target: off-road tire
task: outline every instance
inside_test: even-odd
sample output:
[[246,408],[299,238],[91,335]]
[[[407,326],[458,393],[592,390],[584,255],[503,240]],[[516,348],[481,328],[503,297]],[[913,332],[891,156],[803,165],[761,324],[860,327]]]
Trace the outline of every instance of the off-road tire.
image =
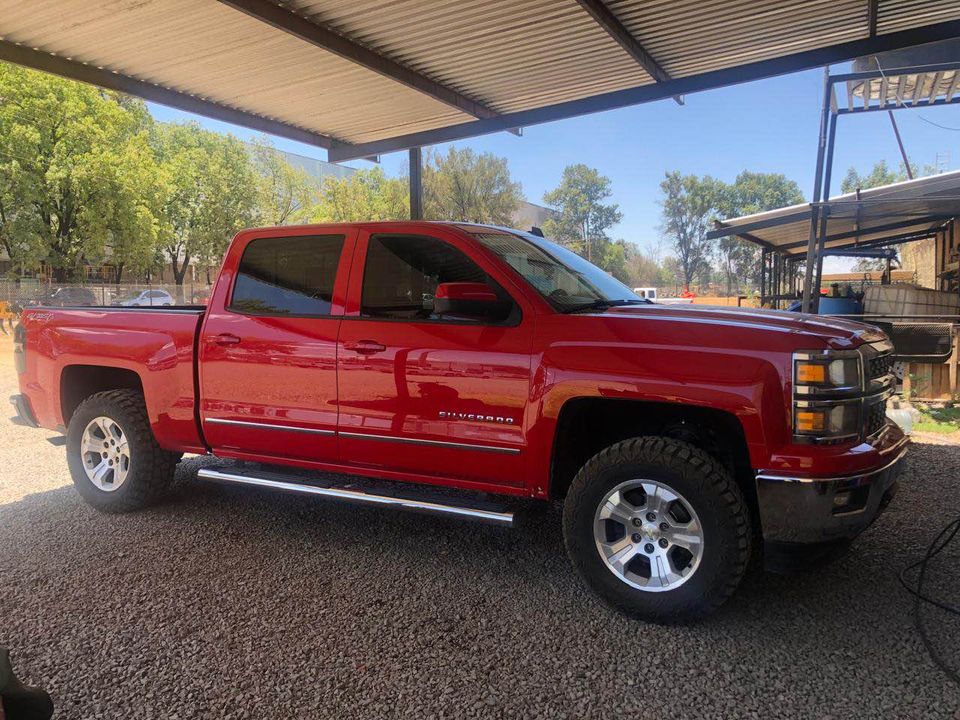
[[[68,464],[74,484],[81,496],[93,507],[106,512],[129,512],[149,506],[161,498],[173,479],[177,455],[164,450],[158,445],[150,427],[143,396],[135,390],[112,390],[95,394],[83,400],[73,413],[68,427],[66,448]],[[88,424],[100,415],[110,418],[123,428],[130,450],[130,467],[126,478],[121,486],[111,492],[106,492],[96,487],[87,476],[80,453],[81,439]]]
[[[617,443],[603,450],[586,463],[574,479],[564,502],[563,527],[565,544],[571,561],[589,587],[612,606],[640,619],[661,623],[675,623],[695,620],[711,614],[733,594],[745,573],[751,553],[752,539],[750,513],[740,488],[727,470],[712,456],[688,443],[664,437],[639,437]],[[606,563],[597,547],[594,534],[594,519],[599,505],[607,493],[622,482],[640,478],[664,483],[682,495],[692,506],[699,518],[703,534],[703,554],[693,574],[675,589],[653,592],[635,588],[616,575]]]

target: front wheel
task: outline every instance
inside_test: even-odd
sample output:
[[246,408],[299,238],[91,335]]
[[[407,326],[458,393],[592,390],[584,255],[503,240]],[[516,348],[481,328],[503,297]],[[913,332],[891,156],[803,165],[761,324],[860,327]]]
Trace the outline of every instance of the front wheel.
[[173,478],[177,456],[160,448],[152,433],[142,395],[132,390],[115,390],[98,393],[87,398],[75,410],[70,420],[67,435],[67,459],[74,485],[88,503],[101,510],[111,512],[131,511],[147,506],[161,497]]
[[643,619],[658,622],[679,622],[706,616],[719,607],[737,588],[747,567],[751,545],[750,516],[740,488],[719,461],[689,443],[662,437],[641,437],[614,444],[591,459],[575,477],[564,504],[564,538],[571,560],[590,588],[615,607]]

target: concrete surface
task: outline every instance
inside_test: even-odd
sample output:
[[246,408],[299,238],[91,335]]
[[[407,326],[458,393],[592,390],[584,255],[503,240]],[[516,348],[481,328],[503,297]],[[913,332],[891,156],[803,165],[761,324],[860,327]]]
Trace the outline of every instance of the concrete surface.
[[[52,692],[60,718],[385,718],[389,717],[698,718],[856,717],[960,718],[960,693],[929,660],[912,625],[912,602],[895,576],[960,509],[960,447],[929,435],[912,451],[900,494],[883,518],[840,561],[794,578],[751,573],[736,596],[713,618],[696,626],[667,628],[631,621],[604,607],[582,588],[565,559],[555,511],[515,531],[344,506],[200,483],[194,477],[201,459],[181,463],[177,485],[168,503],[139,514],[107,517],[85,506],[70,484],[61,447],[50,444],[51,433],[13,425],[0,417],[0,644],[10,646],[18,673]],[[935,611],[924,612],[938,647],[955,664],[960,664],[960,622]],[[933,581],[942,597],[960,596],[960,547],[937,563]],[[8,339],[0,335],[0,398],[16,391]]]

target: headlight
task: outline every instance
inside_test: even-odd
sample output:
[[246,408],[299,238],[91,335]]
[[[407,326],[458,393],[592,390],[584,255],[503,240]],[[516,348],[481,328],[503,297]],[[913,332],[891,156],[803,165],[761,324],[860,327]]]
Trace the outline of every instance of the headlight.
[[827,351],[794,352],[793,359],[793,377],[794,391],[793,414],[793,430],[795,440],[802,442],[835,443],[857,438],[861,430],[861,415],[863,388],[861,354],[857,351]]
[[859,353],[802,353],[794,353],[794,384],[798,395],[821,395],[838,396],[846,394],[853,395],[862,392],[861,367],[861,358]]
[[813,403],[802,401],[796,403],[794,413],[794,434],[800,439],[829,443],[855,438],[859,436],[861,425],[861,401],[857,399],[852,401],[845,401],[822,403]]

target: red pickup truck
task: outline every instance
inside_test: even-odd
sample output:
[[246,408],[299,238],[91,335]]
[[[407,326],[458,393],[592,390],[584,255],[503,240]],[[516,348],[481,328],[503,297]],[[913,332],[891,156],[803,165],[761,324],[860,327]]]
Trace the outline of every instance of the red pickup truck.
[[[200,478],[510,524],[519,500],[563,501],[563,531],[570,558],[587,583],[611,604],[646,619],[667,621],[706,615],[737,588],[753,551],[761,546],[767,560],[801,547],[807,552],[851,539],[875,518],[891,496],[907,439],[884,415],[893,386],[890,342],[878,329],[852,322],[786,313],[652,304],[570,251],[531,233],[471,224],[400,222],[268,228],[243,231],[233,240],[206,308],[30,308],[16,331],[15,350],[21,393],[12,399],[25,422],[66,432],[69,470],[82,497],[104,511],[134,510],[160,499],[183,452],[252,462],[202,467]],[[336,483],[309,476],[309,469],[354,475]]]

